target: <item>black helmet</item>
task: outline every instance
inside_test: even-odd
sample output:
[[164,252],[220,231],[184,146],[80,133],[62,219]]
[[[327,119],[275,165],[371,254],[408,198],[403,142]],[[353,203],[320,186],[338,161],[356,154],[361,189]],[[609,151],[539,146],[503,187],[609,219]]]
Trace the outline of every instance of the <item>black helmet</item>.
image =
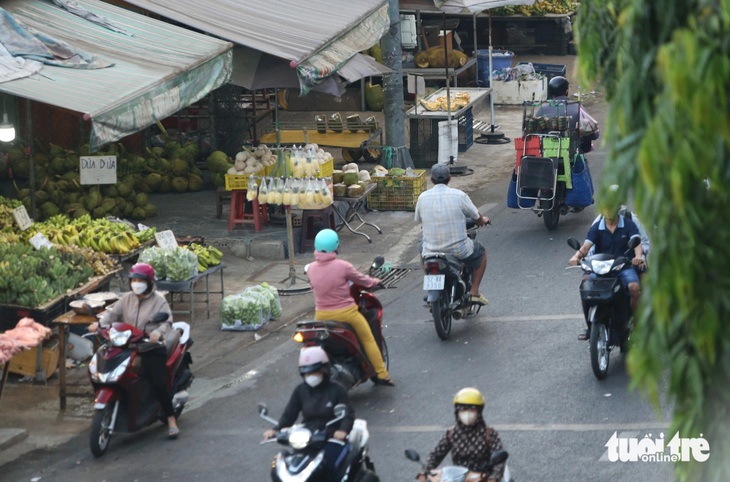
[[568,81],[565,77],[559,76],[551,78],[548,84],[548,90],[547,95],[549,99],[551,99],[560,96],[566,96],[568,91],[569,85]]

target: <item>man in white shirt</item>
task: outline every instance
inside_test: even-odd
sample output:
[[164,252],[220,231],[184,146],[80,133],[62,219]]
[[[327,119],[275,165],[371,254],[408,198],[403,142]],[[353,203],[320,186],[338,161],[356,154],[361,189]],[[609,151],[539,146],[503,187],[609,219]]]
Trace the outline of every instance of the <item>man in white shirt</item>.
[[460,190],[448,187],[451,176],[448,166],[436,163],[431,170],[431,180],[434,186],[419,196],[415,210],[415,221],[422,223],[423,236],[421,252],[422,256],[437,253],[452,254],[473,270],[473,281],[470,292],[470,302],[485,305],[489,302],[479,291],[479,287],[486,270],[487,260],[486,250],[478,241],[470,239],[467,235],[466,224],[469,219],[481,226],[489,223],[489,218],[481,215],[467,194]]

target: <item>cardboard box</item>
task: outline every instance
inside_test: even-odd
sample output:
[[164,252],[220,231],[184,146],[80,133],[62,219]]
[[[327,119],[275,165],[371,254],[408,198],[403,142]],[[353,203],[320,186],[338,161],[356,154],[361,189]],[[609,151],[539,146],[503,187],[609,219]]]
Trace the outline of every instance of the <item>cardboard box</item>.
[[440,30],[438,35],[440,47],[444,47],[445,43],[447,50],[453,50],[453,32],[450,30],[445,31],[445,35],[443,30]]
[[[8,367],[8,372],[30,377],[34,376],[36,372],[36,365],[38,346],[17,354],[10,361]],[[53,338],[44,344],[42,358],[42,367],[45,372],[46,378],[51,378],[57,369],[60,352],[58,338]]]
[[524,101],[529,101],[533,100],[533,94],[535,101],[546,100],[547,96],[547,77],[539,80],[517,81],[505,81],[493,80],[493,87],[494,103],[500,104],[522,105]]

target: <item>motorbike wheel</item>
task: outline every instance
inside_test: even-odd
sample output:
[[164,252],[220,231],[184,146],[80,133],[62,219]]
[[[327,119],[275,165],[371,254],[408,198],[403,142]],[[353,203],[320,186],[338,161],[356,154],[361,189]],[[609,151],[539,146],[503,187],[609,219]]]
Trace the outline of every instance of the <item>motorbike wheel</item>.
[[390,369],[389,368],[389,354],[387,345],[385,340],[383,337],[382,342],[381,349],[381,353],[386,370]]
[[608,347],[608,331],[604,323],[593,323],[590,336],[590,352],[592,369],[596,378],[600,380],[604,379],[607,375],[610,355]]
[[379,478],[375,473],[367,469],[360,472],[360,476],[357,480],[357,482],[380,482]]
[[449,338],[451,330],[452,320],[451,312],[449,304],[449,297],[445,289],[443,290],[438,299],[432,302],[432,311],[434,323],[437,334],[441,340],[446,340]]
[[543,220],[545,225],[547,229],[551,231],[557,228],[560,216],[560,213],[558,205],[557,200],[555,200],[552,210],[547,210],[543,212]]
[[91,451],[94,457],[100,457],[106,452],[112,436],[110,424],[112,419],[114,404],[107,404],[104,409],[97,409],[93,415],[90,442]]

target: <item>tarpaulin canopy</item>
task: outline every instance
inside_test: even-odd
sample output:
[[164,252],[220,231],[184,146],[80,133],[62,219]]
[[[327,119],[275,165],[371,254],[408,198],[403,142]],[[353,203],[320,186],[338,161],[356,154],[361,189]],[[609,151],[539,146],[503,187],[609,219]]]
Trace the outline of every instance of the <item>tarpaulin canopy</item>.
[[433,0],[438,9],[446,13],[468,13],[477,14],[487,10],[506,6],[521,5],[533,5],[535,0]]
[[0,83],[0,91],[10,94],[82,113],[92,124],[90,147],[92,151],[103,145],[143,129],[193,103],[229,80],[232,69],[232,44],[178,27],[96,0],[76,0],[74,9],[81,8],[123,27],[121,33],[44,0],[0,0],[0,6],[24,26],[106,60],[111,67],[88,70],[45,65],[39,72],[27,77]]
[[[291,68],[288,61],[254,49],[238,45],[233,48],[233,73],[230,82],[250,90],[256,90],[266,88],[300,88],[300,83],[295,69]],[[339,79],[342,78],[348,82],[354,82],[364,77],[381,75],[393,72],[393,70],[375,61],[372,57],[358,53],[343,65],[336,73],[325,78],[311,90],[313,91],[341,97],[345,89],[345,83]]]
[[389,27],[388,0],[361,0],[353,1],[331,0],[245,0],[126,0],[131,4],[241,45],[283,59],[296,68],[300,89],[303,94],[339,70],[359,52],[367,49],[379,41]]

